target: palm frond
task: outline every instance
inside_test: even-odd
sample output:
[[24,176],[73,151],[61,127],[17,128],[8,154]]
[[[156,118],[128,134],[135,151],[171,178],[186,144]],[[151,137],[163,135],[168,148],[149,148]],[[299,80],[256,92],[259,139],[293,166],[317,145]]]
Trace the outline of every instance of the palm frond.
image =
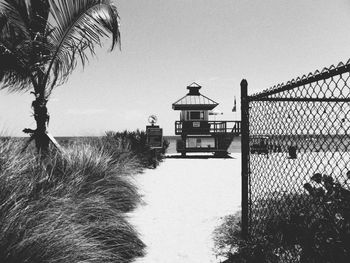
[[49,41],[54,48],[52,51],[52,60],[47,70],[46,81],[53,77],[57,80],[57,76],[51,76],[59,73],[59,80],[63,82],[76,66],[79,60],[84,66],[88,59],[88,55],[94,55],[96,45],[101,46],[101,37],[112,36],[112,43],[111,50],[113,50],[117,44],[120,44],[119,17],[117,9],[110,0],[78,0],[74,1],[68,0],[50,0],[51,12],[55,22],[53,25],[54,29],[48,37]]
[[[7,21],[5,25],[12,28],[10,29],[16,34],[12,34],[11,37],[22,38],[29,39],[30,35],[30,30],[28,12],[26,2],[22,0],[3,0],[0,4],[0,9],[3,16],[6,16]],[[9,29],[7,27],[7,32]]]
[[27,2],[28,10],[30,23],[30,27],[33,33],[39,33],[44,36],[46,29],[47,31],[49,12],[50,14],[50,9],[49,0],[30,0],[28,1]]
[[44,90],[48,96],[57,84],[62,84],[80,61],[84,67],[90,56],[95,54],[95,46],[101,46],[101,38],[111,36],[112,40],[111,51],[120,43],[119,18],[116,6],[109,0],[0,0],[0,57],[2,64],[0,68],[0,89],[8,88],[12,91],[28,90],[34,85],[34,90]]
[[26,68],[24,67],[12,53],[8,52],[1,52],[4,50],[0,47],[0,62],[1,60],[0,67],[0,89],[7,89],[11,92],[21,91],[25,91],[31,88],[31,79]]
[[27,90],[30,88],[31,75],[30,74],[28,64],[28,60],[25,51],[25,46],[27,42],[25,38],[23,33],[22,26],[17,27],[16,24],[12,24],[13,20],[13,16],[10,15],[12,11],[8,13],[9,10],[5,8],[6,9],[1,10],[0,17],[0,85],[0,89],[9,89],[10,92],[16,91]]
[[[48,21],[49,11],[49,0],[4,0],[0,5],[0,56],[2,60],[2,64],[0,68],[0,77],[1,89],[7,88],[10,92],[16,91],[29,90],[34,86],[34,89],[45,74],[45,69],[51,60],[50,52],[53,48],[46,40],[47,36],[50,32]],[[4,61],[5,57],[8,60]]]

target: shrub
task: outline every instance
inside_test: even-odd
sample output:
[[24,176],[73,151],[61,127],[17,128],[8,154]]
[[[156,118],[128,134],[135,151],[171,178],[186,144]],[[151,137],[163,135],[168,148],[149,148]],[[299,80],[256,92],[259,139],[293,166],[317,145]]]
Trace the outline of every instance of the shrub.
[[308,192],[314,208],[308,213],[298,214],[299,219],[290,221],[295,227],[296,232],[298,235],[294,237],[300,244],[302,248],[302,262],[318,262],[322,263],[331,262],[350,262],[350,195],[348,179],[350,179],[350,172],[347,172],[347,180],[342,183],[335,180],[332,176],[316,174],[311,177],[311,183],[307,183],[303,186]]
[[120,132],[107,132],[103,138],[102,136],[102,141],[103,147],[108,149],[112,152],[119,152],[118,149],[122,148],[127,149],[140,160],[141,164],[145,167],[156,167],[157,165],[164,157],[165,152],[169,145],[169,141],[163,140],[163,145],[162,149],[152,149],[148,146],[147,141],[147,134],[143,131],[137,130],[132,132],[128,131]]
[[266,220],[265,225],[266,229],[264,231],[260,232],[258,238],[243,239],[241,235],[241,212],[227,216],[222,219],[223,222],[214,231],[214,253],[218,256],[220,256],[228,259],[223,262],[246,263],[265,263],[290,262],[291,258],[297,258],[300,253],[299,247],[285,244],[277,242],[275,234],[272,230],[268,231],[268,227],[273,227],[274,218],[270,218]]
[[221,225],[216,228],[213,233],[214,239],[214,252],[218,258],[219,257],[229,258],[230,261],[235,260],[238,262],[243,262],[243,258],[239,259],[242,253],[242,249],[246,246],[246,242],[241,236],[241,214],[239,211],[237,214],[225,216],[222,220]]
[[350,175],[348,171],[346,181],[342,183],[327,175],[316,174],[311,177],[310,183],[306,183],[303,187],[307,190],[307,194],[289,194],[276,199],[260,200],[255,204],[252,213],[260,217],[251,219],[250,227],[255,229],[253,236],[247,241],[240,238],[240,215],[224,217],[224,222],[215,230],[215,240],[216,254],[225,256],[233,262],[290,262],[313,263],[341,263],[350,262],[350,194],[348,182]]
[[39,162],[30,151],[23,153],[19,152],[23,146],[23,142],[10,140],[0,142],[0,262],[18,263],[23,262],[97,262],[131,262],[136,258],[144,255],[144,246],[137,233],[127,220],[126,214],[136,207],[141,198],[131,180],[130,175],[141,170],[140,165],[136,159],[122,158],[114,158],[106,150],[100,149],[88,144],[78,144],[69,146],[62,155],[53,153],[45,163]]

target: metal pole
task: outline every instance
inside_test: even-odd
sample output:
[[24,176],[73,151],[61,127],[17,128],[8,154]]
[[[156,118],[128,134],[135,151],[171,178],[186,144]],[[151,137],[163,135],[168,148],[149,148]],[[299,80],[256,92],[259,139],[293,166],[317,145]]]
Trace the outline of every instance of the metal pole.
[[249,198],[248,193],[249,165],[249,108],[248,89],[248,85],[247,80],[243,79],[240,84],[241,88],[241,149],[242,159],[241,187],[242,185],[241,191],[242,197],[241,195],[242,218],[241,216],[242,230],[242,237],[247,240],[248,237],[248,212],[249,206],[248,208],[249,202],[248,204]]

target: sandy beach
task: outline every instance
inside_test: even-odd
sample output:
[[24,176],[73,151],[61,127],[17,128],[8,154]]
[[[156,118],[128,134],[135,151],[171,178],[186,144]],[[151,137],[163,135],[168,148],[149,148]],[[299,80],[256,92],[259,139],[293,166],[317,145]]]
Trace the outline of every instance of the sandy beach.
[[131,216],[131,222],[135,225],[147,247],[147,254],[144,258],[138,259],[136,263],[177,263],[181,262],[202,263],[221,262],[213,254],[212,250],[213,246],[212,233],[215,227],[219,225],[221,217],[234,213],[240,209],[241,187],[240,182],[241,158],[239,153],[233,153],[230,159],[165,159],[157,169],[147,171],[141,175],[137,176],[136,180],[145,203],[136,210]]

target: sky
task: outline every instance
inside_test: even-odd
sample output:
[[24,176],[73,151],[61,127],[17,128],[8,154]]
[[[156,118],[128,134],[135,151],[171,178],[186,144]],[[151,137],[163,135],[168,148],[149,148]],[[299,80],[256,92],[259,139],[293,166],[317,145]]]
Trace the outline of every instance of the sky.
[[[231,120],[239,120],[240,81],[244,78],[248,81],[248,93],[252,94],[278,84],[340,62],[346,62],[350,57],[350,1],[346,0],[254,0],[120,0],[115,2],[119,10],[121,21],[122,49],[109,52],[110,42],[107,38],[104,48],[98,49],[97,54],[84,69],[79,65],[65,84],[56,88],[52,94],[48,106],[50,114],[49,132],[55,136],[99,136],[109,131],[145,129],[149,115],[156,115],[165,135],[174,135],[174,122],[179,119],[179,112],[172,110],[172,104],[187,93],[186,86],[195,81],[202,86],[201,93],[219,103],[216,111],[224,113],[216,119]],[[30,105],[34,97],[27,93],[9,93],[3,90],[0,94],[0,130],[4,135],[23,136],[22,128],[36,128]],[[235,95],[237,99],[238,112],[231,112]]]

